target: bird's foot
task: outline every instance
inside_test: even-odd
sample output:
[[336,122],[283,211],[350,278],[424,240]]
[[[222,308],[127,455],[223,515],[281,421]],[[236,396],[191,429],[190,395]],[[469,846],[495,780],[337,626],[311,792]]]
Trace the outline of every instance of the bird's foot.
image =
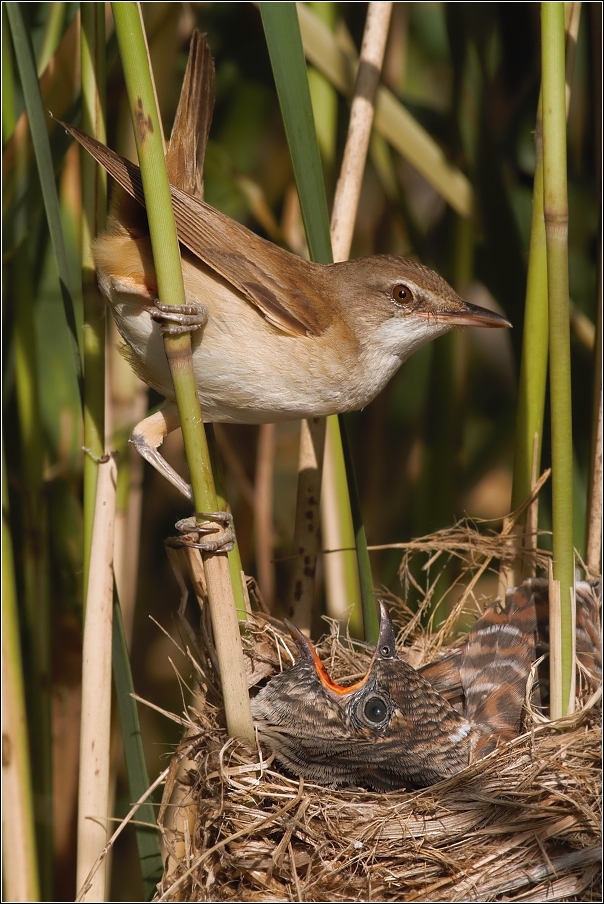
[[154,299],[154,309],[149,310],[152,319],[159,323],[163,334],[177,335],[198,330],[204,326],[208,318],[207,308],[202,304],[168,305]]
[[[229,552],[234,548],[235,540],[232,515],[228,512],[217,512],[213,513],[199,513],[200,520],[194,516],[183,519],[177,522],[175,526],[182,536],[166,539],[166,544],[171,547],[176,548],[185,546],[198,549],[205,552]],[[222,536],[211,540],[202,539],[202,537],[215,533],[222,528],[223,532]]]

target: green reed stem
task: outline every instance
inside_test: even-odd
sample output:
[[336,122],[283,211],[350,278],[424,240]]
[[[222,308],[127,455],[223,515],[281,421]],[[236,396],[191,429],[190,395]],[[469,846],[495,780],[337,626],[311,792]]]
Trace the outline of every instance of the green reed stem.
[[571,703],[570,696],[573,660],[571,593],[574,581],[571,388],[569,310],[568,289],[568,214],[566,149],[564,5],[556,2],[542,3],[543,128],[544,208],[547,256],[552,437],[553,577],[560,582],[561,664],[561,680],[559,707],[555,705],[552,686],[552,716],[563,715]]
[[[121,2],[113,4],[114,19],[131,110],[145,196],[159,295],[164,304],[185,305],[185,298],[177,235],[173,215],[164,155],[163,139],[138,4]],[[224,554],[203,555],[213,628],[222,683],[228,734],[253,739],[254,734],[235,604],[227,559]],[[217,511],[217,501],[207,442],[197,394],[191,354],[190,333],[179,336],[165,336],[165,347],[171,370],[197,513]]]

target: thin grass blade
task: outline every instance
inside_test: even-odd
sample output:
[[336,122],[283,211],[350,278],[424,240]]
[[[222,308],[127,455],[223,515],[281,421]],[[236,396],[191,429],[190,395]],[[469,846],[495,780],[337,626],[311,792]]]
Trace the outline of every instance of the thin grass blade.
[[10,2],[6,6],[21,83],[26,105],[50,234],[57,266],[65,314],[68,326],[80,393],[81,398],[83,394],[82,367],[67,254],[61,226],[60,209],[48,136],[34,57],[29,37],[18,2]]
[[[135,801],[141,798],[149,787],[149,782],[136,703],[133,698],[134,688],[117,589],[114,583],[112,641],[112,664],[130,792],[130,800]],[[163,862],[157,829],[152,828],[156,823],[154,808],[150,802],[146,802],[137,810],[137,823],[148,823],[150,828],[139,824],[135,826],[137,844],[143,884],[145,901],[151,900],[155,892],[163,871]]]

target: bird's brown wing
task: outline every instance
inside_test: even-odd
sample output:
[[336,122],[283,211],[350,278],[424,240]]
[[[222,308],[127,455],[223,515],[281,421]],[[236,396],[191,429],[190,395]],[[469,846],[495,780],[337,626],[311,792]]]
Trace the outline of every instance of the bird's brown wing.
[[525,582],[488,607],[469,633],[460,670],[461,679],[465,695],[466,715],[481,733],[475,749],[476,758],[484,756],[498,745],[517,736],[521,730],[527,682],[531,668],[536,658],[536,645],[538,634],[535,605],[535,594]]
[[[319,293],[320,285],[319,266],[305,261],[254,234],[248,229],[204,202],[171,185],[170,189],[178,237],[186,248],[227,281],[260,311],[271,324],[286,334],[318,336],[329,326],[332,318],[329,299],[323,299]],[[124,189],[144,207],[145,203],[140,168],[73,126],[62,123],[65,128]]]

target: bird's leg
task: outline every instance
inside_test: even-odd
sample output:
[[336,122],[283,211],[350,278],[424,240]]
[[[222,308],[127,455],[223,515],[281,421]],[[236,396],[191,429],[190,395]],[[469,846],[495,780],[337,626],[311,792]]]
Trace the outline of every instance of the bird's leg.
[[153,299],[154,308],[149,310],[152,319],[159,323],[163,334],[178,335],[200,329],[204,326],[208,318],[207,308],[202,303],[189,303],[182,305],[167,305],[162,303],[157,299]]
[[[131,435],[130,441],[142,457],[147,461],[188,499],[192,504],[194,501],[191,486],[169,465],[158,450],[165,437],[181,424],[175,402],[167,402],[161,409],[138,424]],[[228,552],[233,549],[235,540],[232,515],[226,511],[213,513],[199,513],[199,518],[193,516],[176,522],[175,528],[184,536],[168,539],[165,544],[175,547],[188,546],[208,552],[224,551]],[[223,536],[210,540],[201,540],[202,536],[217,532],[222,526]]]
[[181,425],[176,404],[168,401],[162,408],[136,425],[130,439],[138,453],[148,462],[174,486],[193,504],[193,496],[191,486],[173,469],[157,450],[167,435]]
[[[177,548],[181,546],[186,546],[208,552],[230,552],[234,548],[235,538],[232,515],[228,512],[217,512],[213,513],[199,513],[200,520],[195,516],[186,518],[177,522],[175,526],[177,530],[181,532],[182,536],[171,538],[165,541],[170,547]],[[211,540],[204,540],[202,537],[216,532],[222,528],[223,532],[222,536]]]

